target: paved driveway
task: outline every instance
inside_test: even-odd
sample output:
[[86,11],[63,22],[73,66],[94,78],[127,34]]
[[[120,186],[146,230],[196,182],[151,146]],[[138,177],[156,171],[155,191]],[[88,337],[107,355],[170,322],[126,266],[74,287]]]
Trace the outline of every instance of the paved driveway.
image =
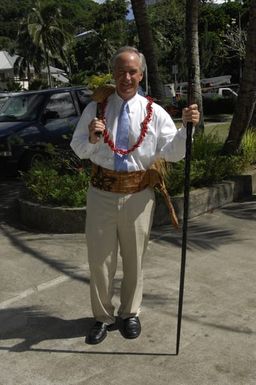
[[[135,341],[124,340],[118,330],[112,331],[104,342],[96,346],[84,345],[84,337],[92,323],[89,296],[89,275],[84,234],[67,234],[63,235],[38,233],[21,227],[15,220],[15,210],[11,215],[8,208],[18,189],[15,183],[0,181],[0,228],[1,236],[0,259],[0,385],[104,385],[129,385],[133,383],[141,385],[256,385],[256,291],[255,287],[256,263],[255,255],[256,243],[255,234],[256,202],[255,197],[245,202],[233,203],[211,213],[195,218],[189,222],[189,237],[180,354],[175,356],[177,308],[181,246],[181,236],[167,225],[153,230],[149,247],[145,260],[145,286],[142,316],[142,335]],[[117,305],[121,274],[119,268],[117,275],[114,301]]]

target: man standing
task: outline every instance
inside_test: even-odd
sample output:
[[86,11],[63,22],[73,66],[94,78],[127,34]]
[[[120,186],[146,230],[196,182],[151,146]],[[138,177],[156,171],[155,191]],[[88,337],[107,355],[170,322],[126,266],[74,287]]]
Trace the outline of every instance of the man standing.
[[90,344],[98,344],[106,338],[108,329],[115,323],[115,310],[111,301],[113,294],[113,282],[116,271],[118,248],[122,259],[123,271],[118,315],[122,322],[122,334],[125,338],[132,339],[138,337],[141,331],[139,315],[143,291],[143,257],[147,247],[152,223],[155,200],[153,189],[142,183],[148,170],[157,159],[175,162],[183,158],[185,154],[186,130],[185,125],[189,121],[196,125],[200,119],[197,104],[184,109],[182,115],[183,127],[178,130],[167,112],[157,104],[137,93],[145,68],[145,58],[136,48],[126,46],[118,50],[112,61],[113,74],[116,86],[115,92],[108,97],[104,105],[102,119],[96,119],[97,102],[91,102],[85,109],[73,135],[71,146],[75,153],[82,159],[89,158],[92,162],[92,179],[87,195],[87,207],[86,230],[89,263],[91,278],[90,287],[92,311],[96,321],[85,341]]

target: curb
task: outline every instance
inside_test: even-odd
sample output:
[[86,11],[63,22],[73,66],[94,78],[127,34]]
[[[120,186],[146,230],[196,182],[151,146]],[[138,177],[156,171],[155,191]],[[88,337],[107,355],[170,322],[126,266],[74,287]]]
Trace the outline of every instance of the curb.
[[31,202],[24,199],[18,198],[18,213],[21,223],[30,228],[33,229],[48,233],[82,233],[85,231],[86,207],[75,208],[59,207],[57,206],[43,205]]
[[[86,213],[86,207],[76,208],[55,207],[48,205],[40,205],[20,198],[18,201],[18,210],[21,223],[30,228],[47,233],[84,233],[85,229]],[[237,176],[228,181],[224,181],[211,187],[191,190],[190,195],[188,218],[192,218],[213,210],[233,201],[237,201],[256,193],[256,169],[243,175]],[[169,212],[161,195],[157,194],[156,199],[156,207],[153,220],[153,227],[163,225],[170,224]],[[183,195],[172,197],[172,202],[179,220],[182,221],[183,215]]]

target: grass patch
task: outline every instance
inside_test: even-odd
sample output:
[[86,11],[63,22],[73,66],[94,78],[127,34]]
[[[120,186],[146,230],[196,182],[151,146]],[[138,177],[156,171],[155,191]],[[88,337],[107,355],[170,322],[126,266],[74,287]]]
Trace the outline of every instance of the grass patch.
[[224,122],[222,123],[206,123],[205,128],[205,135],[209,135],[216,136],[220,139],[223,144],[226,138],[227,138],[230,127],[231,122]]

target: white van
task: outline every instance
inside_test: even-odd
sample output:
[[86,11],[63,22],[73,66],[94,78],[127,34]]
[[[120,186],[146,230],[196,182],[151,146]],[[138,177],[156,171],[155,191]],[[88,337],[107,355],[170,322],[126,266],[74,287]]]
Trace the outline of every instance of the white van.
[[238,95],[235,91],[228,87],[217,87],[219,88],[214,88],[202,89],[202,96],[208,98],[216,97],[227,98],[236,98]]

